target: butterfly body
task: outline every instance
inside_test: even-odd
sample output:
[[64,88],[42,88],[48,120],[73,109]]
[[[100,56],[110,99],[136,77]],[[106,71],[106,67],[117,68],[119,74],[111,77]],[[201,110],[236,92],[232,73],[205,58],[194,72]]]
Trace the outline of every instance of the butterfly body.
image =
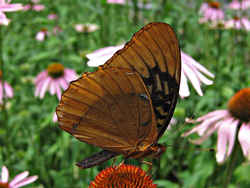
[[67,90],[63,93],[61,101],[56,110],[60,128],[68,132],[81,141],[100,147],[104,150],[78,163],[78,167],[87,168],[99,164],[115,156],[120,154],[127,158],[131,158],[140,159],[149,156],[156,157],[165,151],[165,147],[157,143],[167,127],[174,111],[178,96],[180,77],[180,52],[177,39],[174,32],[169,25],[162,23],[152,23],[147,25],[135,34],[129,42],[110,59],[94,73],[85,73],[82,77],[77,80],[72,82]]

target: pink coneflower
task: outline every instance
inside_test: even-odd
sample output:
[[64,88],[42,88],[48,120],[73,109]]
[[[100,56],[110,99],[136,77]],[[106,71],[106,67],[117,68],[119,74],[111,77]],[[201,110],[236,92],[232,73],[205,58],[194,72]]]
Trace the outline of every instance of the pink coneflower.
[[243,10],[250,8],[250,0],[242,0],[241,2],[237,0],[234,0],[230,3],[229,3],[228,7],[232,9],[238,10],[242,9]]
[[249,161],[250,159],[250,99],[250,88],[245,88],[236,93],[229,101],[228,105],[228,109],[224,110],[217,110],[209,113],[201,117],[196,120],[192,120],[188,119],[187,122],[194,123],[200,123],[193,128],[189,131],[183,134],[183,136],[187,136],[195,132],[197,132],[200,137],[201,138],[191,141],[196,144],[200,144],[209,137],[213,133],[217,131],[218,136],[217,144],[217,148],[216,159],[218,163],[223,163],[227,157],[229,157],[232,152],[234,145],[237,129],[240,125],[238,136],[238,139],[242,149],[244,155]]
[[[188,55],[183,52],[181,52],[182,66],[182,74],[181,79],[180,92],[179,93],[182,98],[189,96],[190,94],[187,82],[188,78],[189,79],[200,96],[204,95],[203,94],[201,88],[201,84],[203,83],[207,85],[211,85],[213,82],[205,77],[203,74],[213,78],[215,76],[204,67],[193,59]],[[121,46],[112,46],[99,49],[91,53],[86,55],[86,57],[90,60],[86,63],[91,67],[95,67],[104,64],[115,52],[124,47],[124,45],[119,45]]]
[[47,70],[43,71],[44,72],[39,73],[35,80],[36,89],[35,92],[35,96],[40,96],[38,97],[43,98],[47,89],[50,93],[52,95],[56,94],[58,99],[60,100],[61,96],[61,87],[63,90],[67,89],[69,82],[77,78],[77,75],[75,71],[71,69],[65,68],[64,67],[62,64],[57,63],[53,63],[48,66]]
[[225,27],[228,28],[233,28],[238,30],[240,29],[244,29],[249,31],[250,29],[250,20],[249,22],[248,18],[244,17],[240,18],[236,16],[237,17],[235,17],[232,19],[225,22]]
[[35,40],[41,41],[41,42],[45,40],[45,37],[49,35],[49,33],[47,29],[45,28],[42,29],[37,33],[35,38],[37,39]]
[[[143,9],[152,9],[153,6],[151,5],[153,4],[147,3],[146,4],[142,2],[138,2],[137,4],[138,8]],[[126,4],[126,0],[107,0],[107,3],[112,4],[117,4],[124,5]],[[128,4],[129,6],[133,6],[133,2],[132,4],[131,0],[128,0]]]
[[11,0],[8,0],[7,2],[4,0],[0,0],[0,25],[8,25],[10,21],[6,16],[4,12],[11,12],[18,11],[23,9],[23,6],[20,4],[9,4]]
[[125,4],[126,2],[126,0],[107,0],[107,3],[114,4]]
[[54,20],[59,18],[58,17],[56,14],[52,13],[48,15],[48,19],[50,20]]
[[0,180],[0,187],[3,188],[17,188],[22,187],[33,182],[37,180],[38,176],[33,176],[27,177],[29,173],[28,171],[23,172],[17,175],[12,181],[8,182],[9,180],[9,174],[8,170],[4,165],[2,168]]
[[91,24],[87,23],[88,24],[77,24],[74,26],[76,31],[79,32],[88,33],[93,32],[99,29],[99,26],[95,24]]
[[214,21],[223,20],[224,18],[224,13],[222,9],[219,7],[221,6],[219,2],[215,1],[210,1],[212,2],[203,3],[200,9],[200,13],[202,14],[202,18],[200,19],[200,23],[202,23],[210,21]]
[[37,4],[41,1],[33,0],[31,2],[31,4],[28,4],[24,6],[24,9],[25,11],[30,10],[30,9],[38,12],[44,10],[45,8],[45,6],[41,4]]
[[3,97],[6,98],[12,98],[14,94],[13,91],[12,87],[6,82],[2,83],[2,79],[1,81],[2,76],[2,72],[0,69],[0,103],[1,105],[3,101]]
[[41,11],[45,9],[45,6],[41,4],[36,4],[32,6],[32,10],[37,11],[37,12]]
[[210,85],[214,82],[203,76],[206,75],[212,78],[214,78],[214,75],[203,66],[196,61],[190,56],[181,51],[181,58],[182,66],[180,90],[179,93],[182,98],[186,97],[190,95],[190,93],[187,80],[189,79],[197,93],[201,96],[203,95],[203,93],[201,89],[201,84]]

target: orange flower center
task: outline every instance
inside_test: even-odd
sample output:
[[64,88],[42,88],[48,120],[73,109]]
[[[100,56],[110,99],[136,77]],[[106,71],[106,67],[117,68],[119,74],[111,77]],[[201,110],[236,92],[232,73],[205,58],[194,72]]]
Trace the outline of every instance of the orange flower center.
[[2,71],[0,69],[0,80],[2,77]]
[[62,64],[58,63],[52,63],[54,64],[50,64],[47,69],[49,75],[54,78],[58,78],[64,75],[64,66]]
[[216,1],[212,1],[208,3],[211,8],[218,9],[220,8],[220,3]]
[[39,31],[46,32],[49,30],[45,28],[43,28]]
[[250,88],[245,88],[239,91],[229,100],[228,107],[229,110],[233,116],[243,121],[250,121]]
[[9,184],[7,183],[0,182],[0,188],[9,188]]
[[90,185],[89,188],[105,188],[109,187],[116,188],[124,187],[129,188],[156,188],[157,184],[153,184],[151,177],[147,175],[145,171],[144,171],[140,168],[132,165],[128,165],[122,164],[121,166],[111,167],[105,169],[98,174],[95,179]]
[[241,19],[237,16],[234,16],[234,20],[239,20]]

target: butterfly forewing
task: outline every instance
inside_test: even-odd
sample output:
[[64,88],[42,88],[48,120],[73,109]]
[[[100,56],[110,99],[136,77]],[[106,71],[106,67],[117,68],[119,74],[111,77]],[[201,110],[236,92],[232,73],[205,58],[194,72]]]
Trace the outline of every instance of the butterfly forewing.
[[169,122],[172,117],[178,96],[181,71],[181,66],[180,51],[178,41],[174,31],[168,24],[162,23],[150,23],[134,34],[131,40],[126,44],[124,48],[115,53],[112,58],[105,63],[104,67],[114,67],[127,68],[138,72],[142,78],[150,94],[152,100],[154,111],[156,115],[158,131],[158,138],[162,135],[167,127]]
[[99,68],[99,70],[93,73],[89,73],[84,75],[79,79],[71,83],[69,87],[64,93],[60,102],[57,108],[57,113],[59,120],[59,124],[61,128],[68,132],[81,141],[83,141],[117,153],[127,155],[136,151],[138,144],[143,141],[143,144],[148,146],[153,144],[157,138],[156,124],[150,96],[143,82],[138,73],[129,70],[114,68]]

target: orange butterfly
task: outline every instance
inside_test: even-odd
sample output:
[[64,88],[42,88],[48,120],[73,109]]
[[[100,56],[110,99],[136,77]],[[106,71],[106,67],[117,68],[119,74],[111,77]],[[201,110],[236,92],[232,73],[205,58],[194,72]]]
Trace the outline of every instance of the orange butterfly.
[[104,150],[78,163],[81,168],[87,168],[101,163],[119,154],[123,155],[127,158],[131,157],[138,159],[150,155],[157,156],[164,151],[164,147],[156,143],[162,135],[172,117],[178,96],[181,71],[181,67],[180,52],[177,38],[173,30],[168,24],[162,23],[150,23],[144,27],[134,35],[130,41],[110,59],[94,73],[87,73],[81,78],[71,83],[69,87],[64,93],[56,111],[58,117],[60,128],[68,132],[81,141],[103,148]]

